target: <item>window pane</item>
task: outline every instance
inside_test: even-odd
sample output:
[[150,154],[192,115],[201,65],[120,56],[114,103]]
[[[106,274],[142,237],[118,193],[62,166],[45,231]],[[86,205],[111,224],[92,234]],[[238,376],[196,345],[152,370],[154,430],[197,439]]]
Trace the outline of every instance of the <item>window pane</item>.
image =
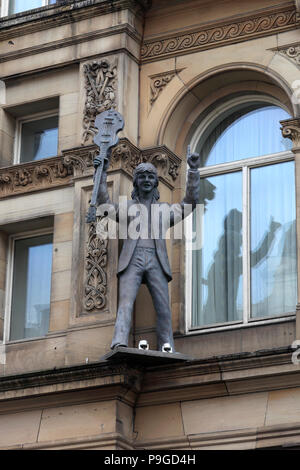
[[43,1],[41,0],[9,0],[9,14],[15,14],[24,11],[36,8],[43,6]]
[[294,312],[296,307],[296,290],[297,282],[296,259],[296,240],[294,162],[286,162],[278,164],[257,168],[251,170],[251,292],[251,311],[252,317],[265,317]]
[[[200,203],[205,203],[204,220],[202,225],[203,233],[203,248],[192,252],[192,326],[197,326],[241,320],[243,303],[242,292],[242,173],[237,172],[208,178],[201,180],[201,194]],[[197,227],[193,227],[195,232]]]
[[58,116],[49,117],[28,122],[22,124],[21,139],[20,162],[26,162],[55,156],[57,155],[58,139]]
[[274,106],[264,106],[259,109],[257,104],[245,108],[236,110],[226,117],[223,116],[221,121],[209,135],[200,151],[202,162],[202,166],[206,166],[270,154],[288,150],[291,148],[292,142],[282,136],[279,121],[290,118],[289,114],[281,108]]
[[31,338],[45,335],[48,331],[50,307],[51,274],[52,266],[52,235],[46,235],[37,237],[19,240],[15,241],[14,263],[12,297],[11,326],[10,339],[13,340],[27,338]]

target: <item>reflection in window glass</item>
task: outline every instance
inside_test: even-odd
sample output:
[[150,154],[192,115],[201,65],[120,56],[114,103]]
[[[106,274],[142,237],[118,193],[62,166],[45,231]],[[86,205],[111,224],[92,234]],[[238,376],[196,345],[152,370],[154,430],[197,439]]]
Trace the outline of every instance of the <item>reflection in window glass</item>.
[[246,108],[240,109],[232,113],[218,124],[209,135],[201,149],[202,166],[207,166],[212,165],[275,153],[291,149],[292,142],[288,139],[284,138],[281,133],[279,121],[290,118],[289,114],[281,108],[274,106],[264,106],[257,109],[259,105],[251,105]]
[[43,6],[43,0],[9,0],[9,14],[15,14],[24,11],[36,8]]
[[279,164],[251,169],[251,291],[252,317],[263,317],[294,312],[296,307],[297,272],[296,267],[296,236],[295,203],[294,162],[285,162]]
[[20,163],[56,156],[57,155],[58,139],[58,116],[54,116],[27,122],[22,123],[21,136]]
[[23,239],[15,241],[12,296],[11,322],[10,339],[14,340],[26,338],[31,338],[45,335],[48,331],[50,307],[51,274],[52,266],[52,235],[45,235],[43,236]]
[[[192,252],[192,270],[193,274],[192,297],[192,326],[213,324],[241,320],[243,303],[242,290],[242,178],[241,171],[229,174],[216,176],[201,180],[201,192],[200,203],[205,205],[204,219],[202,224],[203,234],[203,248]],[[193,231],[198,230],[194,226]]]

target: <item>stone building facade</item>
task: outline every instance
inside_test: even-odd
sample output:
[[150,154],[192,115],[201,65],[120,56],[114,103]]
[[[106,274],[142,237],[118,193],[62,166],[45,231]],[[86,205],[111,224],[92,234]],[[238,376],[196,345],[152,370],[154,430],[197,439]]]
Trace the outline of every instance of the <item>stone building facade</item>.
[[[241,170],[246,186],[251,169],[292,162],[295,178],[289,182],[293,196],[287,206],[296,200],[296,227],[293,247],[300,235],[300,119],[297,92],[300,81],[300,9],[298,1],[253,0],[249,2],[232,0],[73,0],[28,2],[34,9],[19,11],[16,2],[1,0],[0,39],[0,438],[1,449],[240,449],[296,447],[300,445],[300,370],[291,345],[300,337],[300,288],[295,287],[294,311],[269,309],[267,315],[250,319],[245,312],[251,302],[250,286],[251,268],[249,243],[244,243],[242,318],[207,324],[192,319],[193,269],[183,241],[169,239],[168,244],[173,276],[170,291],[176,349],[192,358],[188,362],[144,365],[125,361],[107,362],[100,359],[109,351],[117,310],[117,280],[118,240],[104,240],[97,237],[95,224],[85,224],[85,217],[93,185],[93,159],[97,152],[93,140],[95,115],[104,110],[115,107],[124,117],[125,125],[119,144],[113,151],[108,176],[108,188],[114,201],[121,195],[130,195],[134,167],[144,161],[151,161],[158,169],[161,200],[173,203],[181,200],[185,189],[187,144],[197,149],[209,130],[205,125],[223,116],[220,110],[248,102],[252,106],[275,106],[286,113],[278,124],[286,150],[263,157],[254,154],[249,165],[225,162],[213,170],[207,165],[200,172],[203,179]],[[133,348],[144,337],[155,350],[155,315],[149,292],[142,286],[135,305],[131,342]],[[38,280],[36,275],[29,279],[29,261],[24,262],[25,251],[38,246],[50,246],[51,260],[38,259],[51,270]],[[44,288],[48,281],[50,291],[49,306],[42,304],[29,318],[24,318],[30,283],[32,292]],[[47,147],[56,146],[56,152],[33,159],[25,150],[29,141],[41,152],[43,138]],[[284,278],[287,298],[300,268],[300,255],[294,279]],[[247,216],[243,216],[243,234],[247,237]],[[243,189],[243,206],[247,205],[248,190]]]

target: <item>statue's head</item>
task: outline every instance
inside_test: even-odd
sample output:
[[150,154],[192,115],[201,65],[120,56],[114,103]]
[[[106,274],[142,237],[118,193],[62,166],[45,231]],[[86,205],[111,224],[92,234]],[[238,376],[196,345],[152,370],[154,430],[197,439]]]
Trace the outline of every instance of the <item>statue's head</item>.
[[147,163],[142,163],[137,166],[134,171],[133,176],[133,184],[134,188],[132,194],[132,199],[138,199],[141,190],[147,191],[153,191],[153,196],[155,200],[158,200],[160,196],[157,188],[159,180],[158,181],[158,176],[156,167],[153,164],[145,162]]

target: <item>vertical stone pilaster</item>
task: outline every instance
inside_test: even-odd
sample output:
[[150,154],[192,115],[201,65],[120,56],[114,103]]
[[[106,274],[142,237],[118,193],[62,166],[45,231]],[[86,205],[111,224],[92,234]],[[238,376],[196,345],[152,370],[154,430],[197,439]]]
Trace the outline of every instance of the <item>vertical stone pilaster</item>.
[[282,133],[283,137],[291,139],[293,144],[292,151],[295,156],[295,176],[296,198],[296,222],[297,244],[297,264],[298,282],[297,295],[296,318],[296,339],[300,339],[300,118],[291,118],[291,119],[280,121]]

